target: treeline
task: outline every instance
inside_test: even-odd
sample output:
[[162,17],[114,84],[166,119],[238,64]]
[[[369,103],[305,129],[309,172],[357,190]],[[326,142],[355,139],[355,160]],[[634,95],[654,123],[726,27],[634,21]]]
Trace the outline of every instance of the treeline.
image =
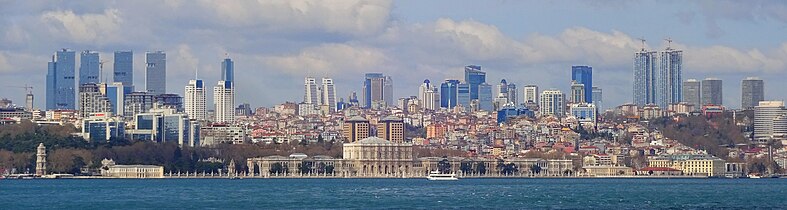
[[676,140],[682,144],[697,149],[707,150],[709,154],[725,159],[728,159],[729,148],[739,144],[747,144],[751,142],[743,135],[742,130],[733,120],[731,116],[724,116],[714,117],[709,119],[704,116],[687,116],[678,121],[673,121],[672,118],[661,118],[651,121],[651,125],[656,129],[661,131],[665,137]]

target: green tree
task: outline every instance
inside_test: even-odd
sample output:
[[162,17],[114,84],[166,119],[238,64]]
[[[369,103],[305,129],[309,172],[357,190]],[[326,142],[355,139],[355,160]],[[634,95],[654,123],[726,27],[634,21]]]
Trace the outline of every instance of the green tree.
[[536,174],[540,174],[540,173],[542,169],[541,167],[536,164],[535,164],[530,167],[530,169],[531,173]]

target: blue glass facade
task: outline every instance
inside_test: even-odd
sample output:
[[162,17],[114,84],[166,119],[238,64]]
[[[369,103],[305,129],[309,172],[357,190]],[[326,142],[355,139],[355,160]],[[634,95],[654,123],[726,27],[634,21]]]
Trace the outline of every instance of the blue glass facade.
[[382,90],[382,84],[378,84],[381,86],[372,88],[373,84],[372,80],[374,79],[378,79],[385,78],[383,74],[381,73],[368,73],[366,74],[365,75],[365,79],[363,85],[363,107],[366,108],[371,108],[372,102],[373,101],[372,96],[373,89],[377,90],[378,89]]
[[481,70],[481,66],[475,65],[470,65],[465,67],[465,83],[469,84],[470,92],[470,98],[471,100],[475,99],[479,99],[479,85],[486,82],[486,73]]
[[501,123],[505,122],[510,119],[513,118],[520,116],[525,116],[533,118],[536,114],[534,112],[528,109],[523,107],[519,108],[512,106],[508,106],[501,108],[497,113],[497,123]]
[[113,82],[119,82],[123,84],[123,86],[131,87],[133,89],[133,51],[114,51],[113,78]]
[[444,108],[452,108],[456,106],[458,101],[458,92],[459,80],[447,80],[441,84],[440,91],[440,106]]
[[572,66],[572,80],[584,85],[585,100],[583,101],[589,102],[593,102],[592,95],[593,79],[592,76],[592,67],[588,66]]
[[468,109],[470,108],[471,99],[470,92],[470,88],[469,84],[464,83],[460,83],[458,86],[457,91],[457,101],[463,108]]
[[234,62],[229,58],[225,58],[227,59],[224,59],[221,65],[222,70],[221,73],[221,77],[223,81],[227,81],[235,83],[234,82]]
[[95,52],[86,50],[86,51],[81,52],[80,57],[79,80],[80,85],[84,84],[93,83],[99,83],[100,61],[98,52]]
[[641,107],[648,104],[656,104],[656,86],[657,82],[656,57],[656,52],[640,51],[635,54],[634,63],[634,67],[633,100],[636,105]]
[[57,51],[52,61],[48,63],[46,97],[46,107],[48,110],[63,109],[75,110],[75,51],[64,49],[60,51]]
[[492,111],[494,108],[493,104],[493,100],[492,85],[490,85],[486,83],[483,83],[479,85],[479,109],[488,111]]

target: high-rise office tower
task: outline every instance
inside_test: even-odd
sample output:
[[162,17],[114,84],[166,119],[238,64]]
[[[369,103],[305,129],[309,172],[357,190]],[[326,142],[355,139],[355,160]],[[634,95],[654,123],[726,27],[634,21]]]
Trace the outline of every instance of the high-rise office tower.
[[343,134],[345,138],[347,138],[348,143],[356,142],[370,136],[370,125],[368,120],[360,116],[354,116],[345,121],[343,125]]
[[226,58],[222,61],[221,66],[221,80],[230,82],[234,85],[235,84],[234,77],[234,63],[230,58]]
[[423,105],[424,109],[431,110],[436,110],[440,108],[441,99],[439,90],[435,87],[431,87],[425,91],[424,94],[424,100],[423,98],[424,103]]
[[190,119],[199,120],[206,120],[206,106],[207,108],[206,99],[206,93],[204,87],[203,81],[198,79],[188,81],[190,82],[185,86],[184,103],[184,108],[186,113]]
[[570,102],[573,103],[586,103],[585,99],[587,99],[585,89],[586,91],[585,85],[577,82],[578,81],[572,81],[571,88],[570,96],[571,100]]
[[643,48],[640,52],[635,52],[634,65],[634,103],[640,107],[649,104],[655,104],[659,106],[663,109],[668,105],[677,103],[682,101],[682,51],[668,47],[662,52],[647,51]]
[[400,118],[393,116],[388,116],[379,121],[377,127],[377,137],[390,141],[394,143],[404,143],[404,121]]
[[61,51],[57,51],[50,62],[48,64],[46,98],[46,109],[50,110],[63,109],[74,110],[76,101],[75,96],[75,52],[67,49],[62,49]]
[[114,51],[113,76],[113,81],[122,83],[123,86],[130,87],[133,89],[133,51]]
[[657,84],[658,84],[657,95],[657,104],[663,109],[671,104],[676,104],[682,101],[682,51],[673,49],[668,47],[663,51],[659,52],[659,70],[657,75],[658,79]]
[[79,81],[79,85],[91,83],[95,84],[99,83],[100,66],[100,62],[99,53],[94,51],[86,50],[80,53]]
[[538,86],[534,85],[530,84],[532,85],[528,85],[524,86],[524,102],[527,103],[534,103],[538,104],[539,100],[538,102],[539,97],[538,96],[539,92],[538,90]]
[[759,104],[760,101],[764,101],[764,80],[754,77],[748,77],[742,81],[741,90],[742,88],[741,107],[743,109],[750,110]]
[[162,51],[158,51],[154,52],[146,52],[146,91],[155,94],[162,94],[166,93],[166,54]]
[[763,144],[769,141],[787,137],[787,110],[784,105],[784,101],[761,101],[754,108],[754,121],[753,125],[754,129],[754,141]]
[[497,98],[506,98],[507,101],[508,97],[508,84],[506,80],[504,79],[502,79],[500,83],[497,85],[495,89],[495,93],[494,97]]
[[121,116],[125,114],[124,106],[125,108],[125,96],[133,92],[132,87],[128,86],[124,86],[122,82],[114,82],[114,83],[106,85],[106,89],[105,93],[110,102],[111,106],[111,111],[117,115]]
[[715,78],[707,78],[702,81],[701,86],[701,105],[698,107],[702,107],[704,105],[723,105],[723,100],[722,93],[723,95],[722,86],[722,80]]
[[440,87],[440,96],[441,98],[440,103],[440,107],[452,109],[454,107],[458,104],[458,87],[460,83],[459,80],[445,80]]
[[315,106],[319,106],[320,104],[320,99],[319,95],[318,86],[315,78],[311,77],[306,77],[304,81],[304,96],[303,103],[311,104]]
[[470,88],[469,84],[465,83],[459,83],[457,87],[457,105],[461,105],[466,110],[470,108],[470,101],[471,103],[470,94]]
[[478,85],[478,90],[479,94],[478,97],[479,109],[482,110],[489,111],[493,111],[494,109],[493,103],[494,99],[492,91],[492,85],[488,84],[484,82]]
[[593,87],[592,90],[592,96],[593,100],[592,103],[594,104],[597,109],[603,111],[603,106],[602,108],[603,100],[603,96],[602,89],[598,87]]
[[107,113],[111,112],[111,104],[109,100],[105,95],[106,89],[106,84],[86,83],[88,84],[81,84],[79,90],[80,94],[79,107],[80,115],[82,118],[86,118],[90,116],[94,113]]
[[322,82],[321,84],[322,86],[321,91],[322,101],[322,105],[327,106],[328,106],[329,112],[330,113],[334,113],[337,109],[336,104],[337,106],[337,101],[334,83],[332,79],[330,78],[322,78]]
[[235,92],[233,87],[232,82],[226,81],[219,81],[214,88],[214,103],[215,107],[214,112],[215,118],[214,122],[227,123],[234,122],[235,118],[234,113],[235,115]]
[[513,83],[509,83],[507,87],[508,101],[509,103],[513,103],[516,107],[519,104],[518,99],[517,88],[515,84]]
[[583,94],[584,92],[584,97],[583,102],[589,102],[593,101],[592,98],[592,87],[593,83],[592,72],[592,67],[588,66],[572,66],[572,80],[578,83],[583,85],[584,89]]
[[557,90],[544,90],[540,95],[540,115],[545,116],[551,115],[557,117],[563,117],[565,112],[564,95],[561,91]]
[[394,104],[394,96],[393,81],[391,77],[389,76],[385,76],[383,86],[383,99],[384,101],[386,106],[393,106]]
[[702,105],[701,98],[701,83],[699,80],[693,79],[689,79],[685,81],[684,80],[683,89],[683,100],[681,101],[694,105],[694,110],[698,110],[700,109]]
[[384,86],[385,76],[381,73],[365,73],[365,79],[363,83],[362,104],[363,108],[371,108],[373,104],[380,104],[384,103]]
[[481,70],[481,66],[475,65],[469,65],[464,67],[465,73],[465,83],[469,84],[470,90],[470,100],[479,99],[479,93],[478,86],[481,84],[486,83],[486,73]]

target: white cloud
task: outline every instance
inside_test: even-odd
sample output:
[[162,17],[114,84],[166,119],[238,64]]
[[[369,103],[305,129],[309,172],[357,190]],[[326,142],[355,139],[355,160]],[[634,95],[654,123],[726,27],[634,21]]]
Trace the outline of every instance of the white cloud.
[[781,45],[781,48],[769,50],[765,53],[759,49],[755,49],[741,50],[725,46],[718,45],[707,47],[685,47],[684,58],[686,69],[703,72],[726,73],[736,73],[740,72],[751,73],[761,72],[766,73],[786,72],[787,68],[787,41]]
[[356,46],[345,44],[324,44],[317,46],[304,49],[297,55],[264,57],[263,60],[266,64],[292,75],[333,75],[359,73],[367,71],[380,71],[384,66],[388,59],[383,52],[377,49],[363,46]]
[[225,1],[210,1],[206,0],[199,2],[203,7],[213,11],[222,24],[241,27],[265,25],[275,29],[294,29],[299,30],[318,29],[333,33],[357,35],[369,35],[383,29],[388,22],[391,8],[391,1],[387,0],[362,1],[358,0],[336,1],[327,2],[314,0],[290,0],[256,1],[231,0]]
[[0,72],[12,72],[13,70],[9,63],[8,62],[6,58],[5,53],[0,53]]
[[42,23],[49,28],[50,36],[55,37],[66,36],[72,41],[79,43],[105,43],[114,41],[118,38],[120,25],[123,21],[119,10],[115,9],[107,9],[101,14],[95,14],[91,13],[85,14],[76,14],[71,10],[48,11],[39,16]]

